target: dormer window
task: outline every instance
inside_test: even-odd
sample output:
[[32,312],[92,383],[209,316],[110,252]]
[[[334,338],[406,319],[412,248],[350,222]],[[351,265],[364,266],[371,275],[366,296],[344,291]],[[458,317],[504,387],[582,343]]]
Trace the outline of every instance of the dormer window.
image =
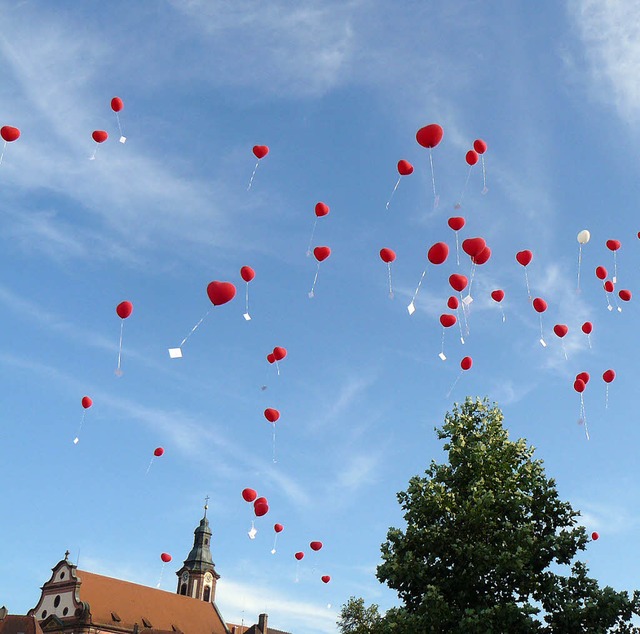
[[142,621],[145,627],[151,629],[153,626],[149,620],[144,617],[142,617]]

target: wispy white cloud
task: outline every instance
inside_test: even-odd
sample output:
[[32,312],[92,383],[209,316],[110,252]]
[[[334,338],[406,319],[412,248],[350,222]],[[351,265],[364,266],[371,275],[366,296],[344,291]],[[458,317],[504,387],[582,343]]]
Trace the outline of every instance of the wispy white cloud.
[[588,501],[578,505],[581,513],[578,523],[585,526],[588,531],[597,530],[606,530],[607,534],[620,534],[629,533],[636,530],[640,522],[640,517],[629,512],[628,509],[609,504],[599,504]]

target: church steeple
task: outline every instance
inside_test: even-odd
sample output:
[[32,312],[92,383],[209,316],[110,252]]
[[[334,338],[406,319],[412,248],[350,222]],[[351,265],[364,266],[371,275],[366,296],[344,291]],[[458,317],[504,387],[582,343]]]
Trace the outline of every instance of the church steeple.
[[216,582],[221,577],[217,574],[212,558],[210,547],[210,541],[212,534],[206,514],[208,507],[208,495],[204,507],[204,515],[194,533],[194,541],[193,546],[186,559],[182,568],[176,573],[179,578],[178,582],[177,593],[188,596],[208,602],[214,602]]

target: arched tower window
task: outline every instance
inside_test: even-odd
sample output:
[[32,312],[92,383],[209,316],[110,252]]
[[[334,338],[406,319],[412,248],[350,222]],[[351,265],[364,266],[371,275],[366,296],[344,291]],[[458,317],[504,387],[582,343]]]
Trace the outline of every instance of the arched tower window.
[[210,598],[210,594],[211,590],[210,586],[206,586],[204,590],[203,599],[205,602],[209,602]]
[[180,588],[180,594],[182,595],[186,595],[187,593],[187,584],[183,583]]

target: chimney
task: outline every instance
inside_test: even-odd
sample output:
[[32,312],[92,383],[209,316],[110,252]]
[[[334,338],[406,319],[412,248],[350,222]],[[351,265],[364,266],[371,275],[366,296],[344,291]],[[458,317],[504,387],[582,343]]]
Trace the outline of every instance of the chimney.
[[268,627],[267,625],[268,615],[264,613],[259,615],[258,624],[258,626],[262,634],[268,634]]

